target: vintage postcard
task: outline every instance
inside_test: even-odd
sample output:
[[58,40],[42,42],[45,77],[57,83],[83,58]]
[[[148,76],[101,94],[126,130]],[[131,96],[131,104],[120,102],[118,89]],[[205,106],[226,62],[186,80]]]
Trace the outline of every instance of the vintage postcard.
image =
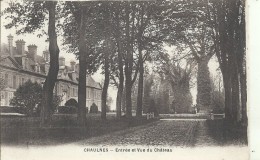
[[1,104],[0,108],[1,138],[1,159],[6,160],[24,159],[28,160],[41,159],[134,159],[153,160],[157,159],[198,160],[258,160],[259,156],[257,142],[257,123],[259,119],[257,107],[257,98],[253,98],[257,90],[258,77],[253,77],[257,71],[253,64],[258,62],[252,53],[256,51],[255,36],[260,34],[254,31],[254,24],[259,26],[259,22],[251,16],[257,14],[258,1],[232,0],[160,0],[152,1],[148,0],[62,1],[1,0],[1,45],[0,60]]

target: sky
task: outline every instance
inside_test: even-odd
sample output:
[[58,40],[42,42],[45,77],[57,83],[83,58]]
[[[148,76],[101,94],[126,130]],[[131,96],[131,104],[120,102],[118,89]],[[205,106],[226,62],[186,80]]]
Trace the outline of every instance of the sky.
[[[25,45],[27,51],[27,46],[31,44],[33,44],[37,45],[38,56],[39,55],[41,56],[43,51],[47,49],[48,49],[48,43],[46,42],[47,36],[45,35],[40,38],[36,35],[41,32],[35,32],[34,34],[30,34],[16,35],[16,30],[15,28],[9,29],[5,29],[4,25],[5,25],[9,22],[2,17],[1,18],[1,43],[8,43],[7,36],[10,34],[14,36],[14,42],[19,39],[23,39],[26,43]],[[58,37],[58,45],[60,48],[60,56],[61,56],[65,57],[65,61],[66,65],[70,65],[70,61],[74,61],[79,62],[75,59],[75,55],[71,53],[66,53],[66,51],[62,45],[62,37]],[[111,105],[111,109],[115,109],[116,107],[116,95],[117,91],[116,88],[111,86],[109,89],[108,94],[113,100]],[[216,58],[214,58],[209,62],[209,67],[211,74],[216,75],[216,70],[218,67],[218,63],[216,62]],[[104,75],[100,74],[101,70],[100,69],[92,76],[94,80],[100,83],[101,83],[104,78]],[[196,98],[197,90],[195,85],[192,89],[191,87],[191,93],[193,97],[193,104],[197,103],[196,102]],[[165,46],[165,50],[171,55],[174,51],[175,47],[171,46]],[[1,5],[1,10],[2,10],[8,6],[7,2],[2,0]],[[46,26],[46,30],[47,32],[47,28]]]

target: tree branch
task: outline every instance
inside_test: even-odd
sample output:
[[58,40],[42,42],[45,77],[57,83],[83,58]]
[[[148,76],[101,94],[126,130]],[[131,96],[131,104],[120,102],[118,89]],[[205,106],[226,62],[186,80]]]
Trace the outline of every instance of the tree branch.
[[139,63],[138,63],[136,68],[134,76],[131,82],[131,84],[132,86],[135,81],[137,77],[139,70]]
[[191,52],[194,57],[197,61],[200,59],[198,55],[199,55],[197,50],[190,42],[184,34],[183,36],[184,40],[189,46],[191,50]]

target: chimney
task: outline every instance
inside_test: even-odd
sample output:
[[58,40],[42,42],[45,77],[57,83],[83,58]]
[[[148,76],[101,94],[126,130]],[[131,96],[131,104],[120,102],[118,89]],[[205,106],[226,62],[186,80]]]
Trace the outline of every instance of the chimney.
[[59,66],[65,66],[65,58],[63,57],[59,57]]
[[72,71],[75,71],[75,66],[76,62],[74,61],[70,61]]
[[17,40],[16,42],[16,46],[18,54],[20,55],[24,55],[25,53],[25,41],[23,40]]
[[8,38],[8,47],[10,56],[13,56],[13,36],[11,34],[7,36]]
[[28,48],[28,56],[32,59],[33,59],[34,62],[36,59],[37,50],[37,46],[34,44],[33,45],[29,45]]
[[48,50],[44,50],[46,51],[43,51],[43,57],[45,61],[46,62],[50,62],[50,55]]

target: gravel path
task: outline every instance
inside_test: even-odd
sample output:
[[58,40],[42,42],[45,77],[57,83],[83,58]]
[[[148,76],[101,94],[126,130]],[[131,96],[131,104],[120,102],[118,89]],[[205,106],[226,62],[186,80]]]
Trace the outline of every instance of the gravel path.
[[194,121],[188,120],[189,121],[184,120],[180,120],[176,121],[172,120],[170,121],[157,121],[144,126],[140,126],[131,128],[121,131],[116,132],[106,135],[98,137],[94,137],[89,139],[77,142],[83,145],[119,145],[123,146],[128,145],[134,145],[157,146],[194,146],[195,142],[194,135],[197,127],[200,121],[192,120]]
[[188,147],[199,146],[197,147],[204,146],[215,146],[220,144],[209,135],[207,126],[205,120],[193,119],[181,119],[175,120],[171,120],[162,120],[151,123],[147,125],[135,127],[105,135],[97,137],[94,137],[76,142],[77,144],[86,145],[100,145],[104,146],[111,145],[123,146],[130,145],[155,146],[169,146]]

